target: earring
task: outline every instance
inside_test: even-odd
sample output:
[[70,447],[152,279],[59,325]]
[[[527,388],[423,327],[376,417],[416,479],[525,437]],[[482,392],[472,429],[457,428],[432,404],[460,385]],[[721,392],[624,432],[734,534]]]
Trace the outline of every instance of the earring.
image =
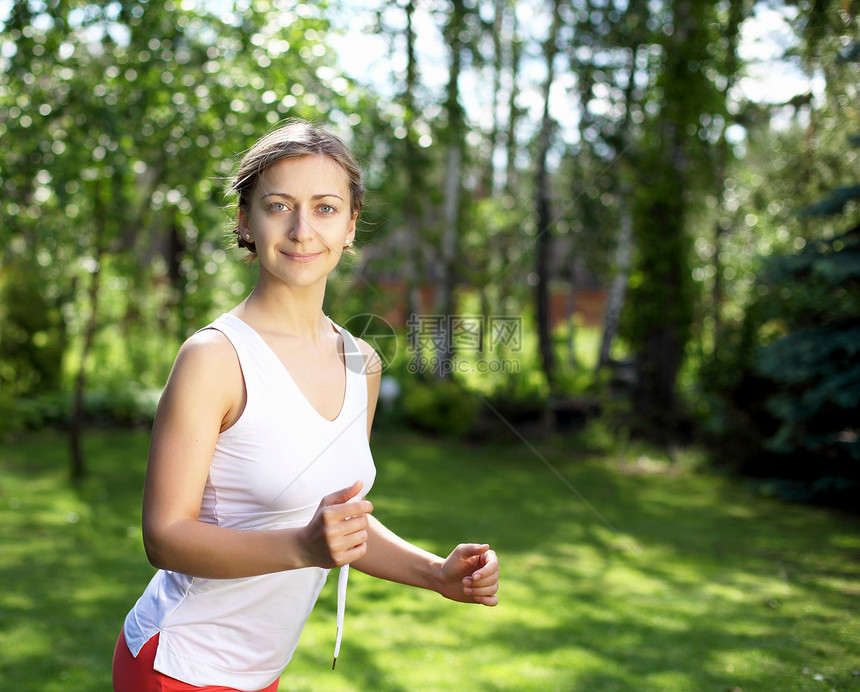
[[351,246],[352,242],[351,240],[349,241],[347,241],[344,247],[347,248]]
[[246,240],[250,240],[251,236],[249,233],[246,233],[244,236]]

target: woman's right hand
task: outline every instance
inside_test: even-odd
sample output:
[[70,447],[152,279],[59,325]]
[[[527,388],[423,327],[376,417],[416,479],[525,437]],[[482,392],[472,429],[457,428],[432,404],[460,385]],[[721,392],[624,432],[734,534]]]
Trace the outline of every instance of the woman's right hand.
[[339,490],[324,497],[310,522],[301,532],[300,543],[303,547],[306,559],[310,564],[328,569],[348,564],[364,556],[367,550],[368,530],[368,516],[373,510],[372,502],[357,497],[364,484],[360,481],[356,481],[350,487]]

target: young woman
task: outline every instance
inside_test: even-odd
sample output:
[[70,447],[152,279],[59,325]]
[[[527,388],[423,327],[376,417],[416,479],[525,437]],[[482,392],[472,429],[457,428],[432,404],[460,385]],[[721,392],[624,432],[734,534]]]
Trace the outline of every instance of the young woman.
[[[336,137],[305,122],[291,122],[259,140],[242,159],[233,187],[239,198],[235,229],[239,245],[257,256],[260,279],[246,300],[188,339],[179,352],[162,397],[154,425],[143,500],[143,534],[146,553],[158,571],[126,619],[114,653],[113,674],[115,692],[214,690],[275,691],[330,569],[348,565],[374,576],[435,591],[452,600],[496,606],[499,563],[487,544],[461,544],[445,559],[414,547],[385,528],[372,514],[372,504],[364,498],[374,482],[375,470],[368,443],[380,382],[380,360],[369,346],[332,322],[321,310],[327,278],[353,240],[364,194],[359,168],[347,147]],[[338,611],[342,614],[346,571],[341,569]]]

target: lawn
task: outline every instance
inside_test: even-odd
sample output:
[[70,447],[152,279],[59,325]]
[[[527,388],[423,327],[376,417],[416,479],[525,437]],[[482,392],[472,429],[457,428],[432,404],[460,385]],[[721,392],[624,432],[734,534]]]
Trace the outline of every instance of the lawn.
[[[334,639],[335,579],[330,579],[280,689],[389,692],[452,690],[712,691],[859,690],[860,678],[860,519],[820,509],[790,505],[752,495],[741,482],[695,470],[689,461],[670,462],[643,449],[589,450],[578,440],[556,440],[531,448],[513,439],[484,447],[432,439],[384,428],[373,435],[379,477],[371,497],[378,517],[396,531],[427,549],[445,553],[458,541],[486,541],[495,545],[503,564],[502,604],[494,610],[450,603],[437,596],[352,573],[344,640],[336,672],[330,669]],[[122,619],[152,574],[142,549],[138,516],[148,437],[141,433],[97,432],[87,438],[92,475],[77,489],[67,484],[63,438],[44,433],[1,446],[0,455],[0,691],[109,691],[111,653]]]

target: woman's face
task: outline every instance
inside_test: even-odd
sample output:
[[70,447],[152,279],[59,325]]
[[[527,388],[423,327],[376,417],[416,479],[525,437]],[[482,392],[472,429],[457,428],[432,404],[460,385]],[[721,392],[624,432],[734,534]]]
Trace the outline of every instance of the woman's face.
[[242,235],[250,234],[261,266],[261,278],[265,275],[295,286],[308,286],[323,280],[337,265],[345,245],[354,238],[357,213],[351,212],[351,196],[347,174],[337,162],[325,155],[307,155],[296,158],[281,159],[264,171],[251,193],[248,208],[239,210],[239,229]]

